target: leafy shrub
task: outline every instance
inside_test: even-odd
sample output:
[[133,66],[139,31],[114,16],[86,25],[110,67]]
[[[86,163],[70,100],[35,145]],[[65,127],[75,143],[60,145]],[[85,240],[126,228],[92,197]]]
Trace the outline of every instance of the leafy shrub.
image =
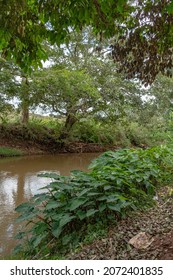
[[26,125],[20,124],[12,124],[0,125],[0,132],[3,137],[8,137],[6,138],[13,139],[15,136],[16,141],[21,140],[29,141],[46,145],[50,143],[56,144],[57,140],[57,134],[60,132],[55,131],[55,130],[42,125],[43,124],[35,123],[31,122]]
[[8,147],[0,147],[0,158],[2,155],[2,157],[17,156],[22,156],[24,154],[22,150],[21,152],[21,150]]
[[126,134],[122,126],[119,124],[114,123],[110,124],[102,123],[97,121],[91,120],[83,120],[76,124],[73,128],[71,132],[71,137],[73,141],[75,140],[84,142],[89,143],[107,144],[114,145],[119,145],[123,147],[127,147],[130,143],[131,142],[127,139]]
[[146,144],[146,145],[150,144],[149,138],[149,130],[145,127],[144,126],[140,126],[137,122],[132,122],[127,126],[126,131],[126,137],[129,139],[130,143],[136,146],[140,146],[142,144]]
[[103,154],[91,163],[90,168],[90,172],[73,171],[70,176],[60,176],[54,173],[41,175],[40,176],[52,178],[53,180],[50,184],[42,189],[47,191],[36,195],[27,203],[19,205],[16,210],[20,215],[17,219],[19,223],[24,221],[31,225],[28,231],[21,232],[18,236],[23,241],[25,237],[27,241],[27,253],[34,256],[38,252],[40,252],[40,248],[48,248],[45,244],[49,244],[49,250],[53,253],[54,251],[63,252],[63,250],[69,250],[84,240],[88,240],[86,237],[87,232],[91,232],[91,225],[95,226],[97,223],[107,225],[126,215],[130,211],[150,206],[153,202],[152,198],[155,192],[156,187],[172,160],[173,154],[171,150],[164,146],[159,147],[154,147],[146,150],[138,149],[122,149],[115,151],[109,151]]
[[60,135],[60,130],[62,129],[63,125],[63,121],[56,118],[46,116],[48,117],[37,117],[39,116],[35,117],[30,118],[29,124],[30,123],[32,126],[36,125],[34,126],[38,125],[38,127],[44,127],[48,129],[50,129],[59,133]]

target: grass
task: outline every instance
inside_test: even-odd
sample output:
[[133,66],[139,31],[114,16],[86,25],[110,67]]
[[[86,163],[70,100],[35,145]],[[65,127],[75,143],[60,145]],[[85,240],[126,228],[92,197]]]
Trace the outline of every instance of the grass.
[[22,156],[23,154],[23,152],[21,150],[13,148],[5,147],[0,147],[0,156],[3,157],[18,156]]

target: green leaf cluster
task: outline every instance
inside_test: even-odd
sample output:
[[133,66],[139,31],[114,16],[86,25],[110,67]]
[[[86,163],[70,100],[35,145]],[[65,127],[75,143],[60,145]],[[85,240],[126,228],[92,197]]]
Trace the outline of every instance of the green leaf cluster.
[[144,208],[153,204],[153,196],[160,181],[168,168],[168,162],[171,163],[173,155],[172,149],[164,146],[145,149],[122,149],[115,151],[109,151],[104,153],[90,164],[90,172],[72,171],[71,176],[62,176],[52,173],[41,174],[40,176],[52,178],[52,182],[41,190],[46,191],[36,195],[28,202],[20,205],[15,209],[20,215],[17,220],[20,222],[26,221],[30,230],[24,230],[19,236],[23,243],[26,237],[29,245],[29,254],[34,255],[45,247],[46,243],[50,244],[49,251],[53,252],[55,248],[60,252],[68,251],[75,246],[84,240],[87,240],[86,234],[91,225],[102,224],[107,226],[123,217],[131,211]]

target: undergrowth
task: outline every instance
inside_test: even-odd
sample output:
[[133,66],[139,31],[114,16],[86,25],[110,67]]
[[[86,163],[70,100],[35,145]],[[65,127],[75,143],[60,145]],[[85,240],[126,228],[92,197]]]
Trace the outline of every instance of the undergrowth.
[[23,154],[23,152],[21,150],[13,148],[7,147],[0,147],[0,157],[4,157],[17,156],[22,156]]
[[21,242],[16,248],[15,252],[20,252],[24,258],[40,259],[41,258],[50,258],[58,254],[64,256],[71,250],[78,248],[82,242],[86,243],[105,235],[109,225],[117,222],[124,217],[130,212],[152,206],[154,202],[153,197],[158,187],[162,184],[168,182],[172,169],[172,159],[173,155],[172,148],[163,146],[146,149],[122,149],[115,151],[109,151],[104,153],[92,162],[89,172],[75,171],[71,172],[71,176],[63,176],[53,173],[46,173],[39,176],[52,178],[52,182],[47,186],[43,188],[41,193],[34,196],[29,202],[19,205],[15,210],[20,214],[17,220],[19,223],[24,222],[29,226],[19,233],[17,237]]
[[[92,119],[82,119],[75,123],[67,134],[67,138],[63,140],[67,145],[72,142],[96,143],[102,145],[115,145],[119,147],[142,146],[150,146],[158,144],[164,142],[167,138],[167,132],[163,131],[154,125],[141,125],[137,122],[133,121],[123,120],[118,121],[114,123],[110,122],[107,123]],[[56,142],[61,142],[60,136],[64,128],[65,120],[50,117],[40,118],[32,117],[27,124],[21,124],[19,120],[16,122],[8,122],[0,124],[0,131],[1,137],[8,138],[10,139],[15,137],[16,140],[30,141],[35,143],[46,144],[51,141]]]

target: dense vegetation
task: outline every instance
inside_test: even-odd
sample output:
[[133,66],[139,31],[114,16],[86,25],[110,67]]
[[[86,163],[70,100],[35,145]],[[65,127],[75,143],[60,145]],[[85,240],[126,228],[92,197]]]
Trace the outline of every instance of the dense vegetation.
[[[171,76],[172,58],[172,53],[173,39],[172,41],[173,6],[171,0],[162,1],[152,0],[143,1],[139,0],[135,1],[119,0],[98,0],[90,1],[86,0],[78,1],[44,0],[46,1],[28,0],[9,0],[7,6],[4,0],[0,2],[0,49],[4,58],[12,58],[25,72],[41,65],[41,60],[47,58],[47,53],[42,43],[45,40],[49,41],[52,45],[56,43],[58,46],[63,43],[68,44],[70,40],[69,36],[70,30],[80,31],[87,26],[93,26],[94,34],[98,35],[101,43],[102,38],[112,38],[111,46],[113,58],[120,63],[120,70],[123,69],[129,78],[139,77],[145,84],[151,84],[159,72]],[[102,49],[99,44],[98,49]]]
[[4,157],[15,156],[21,156],[22,154],[22,153],[19,149],[4,147],[0,147],[0,157]]
[[161,183],[167,183],[171,180],[170,173],[173,167],[172,162],[173,153],[171,147],[161,146],[151,148],[146,150],[140,149],[121,149],[114,152],[110,151],[106,152],[92,162],[90,167],[91,171],[87,173],[80,171],[72,171],[71,176],[61,176],[54,173],[41,175],[42,176],[52,178],[52,182],[47,186],[43,188],[43,192],[34,196],[29,202],[19,205],[16,210],[20,215],[17,220],[20,222],[26,221],[28,225],[28,231],[25,229],[18,234],[18,238],[22,240],[22,245],[18,245],[17,250],[22,253],[24,258],[45,258],[47,255],[50,259],[53,254],[59,255],[64,254],[77,247],[81,242],[92,241],[93,237],[99,237],[99,235],[105,234],[105,227],[107,228],[132,211],[150,206],[154,203],[153,197]]
[[[170,133],[172,117],[172,79],[159,75],[153,84],[148,88],[142,87],[139,81],[128,80],[121,74],[117,72],[117,65],[111,61],[106,49],[107,40],[101,43],[106,53],[102,56],[95,48],[99,40],[95,37],[91,28],[88,28],[83,31],[78,33],[72,31],[69,35],[71,41],[67,46],[51,47],[47,42],[46,46],[49,53],[49,67],[38,70],[29,75],[24,74],[22,70],[12,62],[1,60],[0,64],[1,106],[0,116],[2,124],[0,128],[2,137],[14,136],[15,139],[20,139],[26,141],[33,141],[45,144],[49,142],[62,146],[70,142],[79,142],[105,144],[121,146],[126,147],[132,145],[139,146],[142,144],[147,146],[158,143],[163,143]],[[48,117],[40,117],[35,114],[37,113],[50,115]]]
[[126,148],[107,152],[93,162],[89,173],[74,171],[68,178],[54,174],[44,174],[52,179],[52,183],[46,187],[47,191],[35,196],[28,203],[18,206],[16,210],[21,214],[17,221],[29,223],[29,233],[25,230],[17,236],[25,241],[25,247],[18,247],[24,258],[33,257],[44,257],[47,253],[51,258],[54,253],[65,254],[71,249],[100,235],[106,234],[106,230],[111,221],[116,222],[131,211],[142,209],[152,205],[156,189],[164,182],[169,183],[171,178],[173,114],[172,109],[173,88],[172,73],[173,29],[173,4],[172,0],[160,1],[155,0],[139,1],[114,0],[74,1],[64,1],[10,0],[7,6],[5,1],[0,1],[0,140],[0,155],[6,156],[21,153],[10,148],[20,145],[24,148],[33,146],[40,147],[49,152],[67,151],[71,143],[109,145],[113,148]]

